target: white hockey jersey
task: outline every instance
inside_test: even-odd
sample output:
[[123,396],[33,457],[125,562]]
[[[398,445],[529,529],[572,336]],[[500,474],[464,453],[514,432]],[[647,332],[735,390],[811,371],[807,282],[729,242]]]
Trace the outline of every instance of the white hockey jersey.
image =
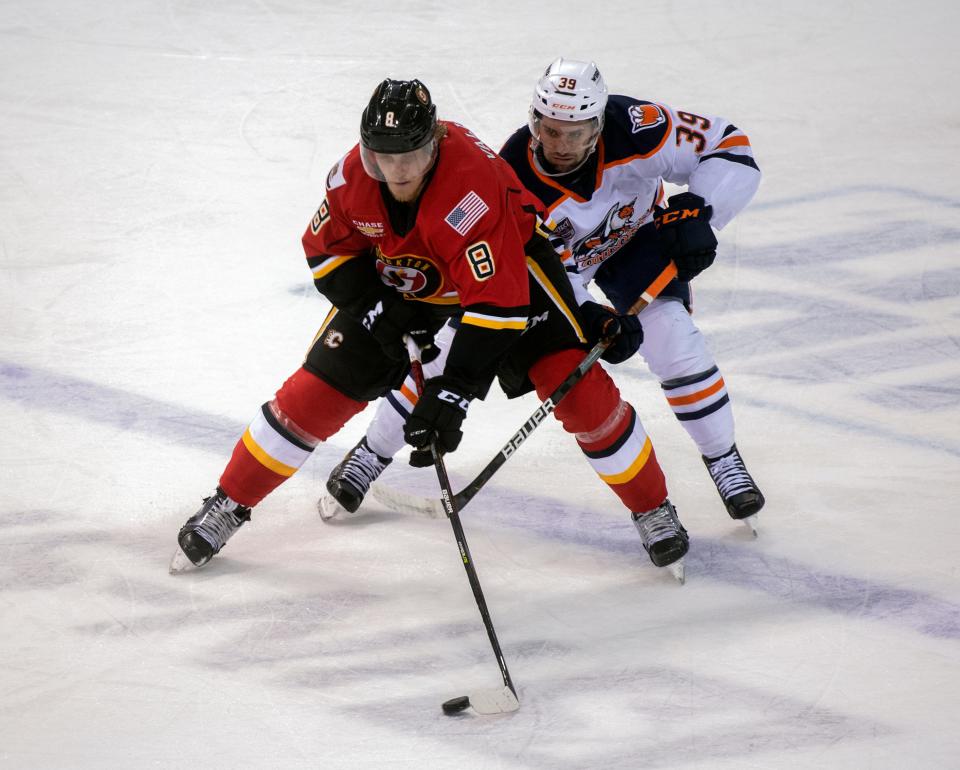
[[604,126],[595,151],[584,167],[564,176],[547,176],[532,146],[529,127],[521,128],[508,139],[500,153],[513,166],[524,185],[541,199],[585,283],[593,277],[599,266],[629,242],[641,227],[652,221],[655,205],[664,205],[663,181],[686,186],[713,207],[712,226],[719,231],[748,204],[758,188],[761,176],[746,135],[724,118],[692,113],[620,95],[611,95],[606,106]]

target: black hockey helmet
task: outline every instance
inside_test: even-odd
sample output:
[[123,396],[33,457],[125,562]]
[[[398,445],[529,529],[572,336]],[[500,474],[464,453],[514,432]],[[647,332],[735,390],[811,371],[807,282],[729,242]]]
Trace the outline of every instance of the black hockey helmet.
[[432,102],[428,89],[418,79],[408,81],[385,79],[375,90],[361,118],[361,145],[375,152],[395,154],[413,151],[425,145],[433,138],[436,125],[436,107]]

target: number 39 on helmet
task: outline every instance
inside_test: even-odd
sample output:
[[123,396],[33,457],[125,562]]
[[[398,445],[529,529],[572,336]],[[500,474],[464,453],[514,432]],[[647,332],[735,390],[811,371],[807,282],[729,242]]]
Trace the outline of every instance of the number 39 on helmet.
[[561,58],[551,63],[536,85],[530,112],[536,111],[541,116],[567,121],[582,121],[596,118],[601,129],[608,93],[606,85],[595,63]]

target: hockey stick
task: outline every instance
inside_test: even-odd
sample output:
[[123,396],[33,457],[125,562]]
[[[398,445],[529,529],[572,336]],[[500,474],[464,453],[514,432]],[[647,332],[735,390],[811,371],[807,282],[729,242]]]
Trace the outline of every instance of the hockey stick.
[[[451,523],[460,553],[476,603],[481,615],[488,637],[502,674],[503,689],[473,691],[470,695],[456,697],[443,703],[442,708],[445,714],[454,714],[471,706],[478,714],[487,715],[516,711],[520,705],[490,616],[454,501],[454,497],[442,455],[438,449],[435,437],[430,444],[446,514]],[[411,371],[418,393],[423,393],[424,376],[417,346],[411,337],[405,336],[410,359]]]
[[[458,511],[462,510],[491,478],[556,407],[568,392],[584,377],[587,372],[600,358],[612,341],[613,337],[600,339],[578,365],[537,408],[522,426],[507,442],[479,474],[465,487],[451,498]],[[374,498],[395,512],[425,515],[434,518],[441,518],[448,515],[444,501],[412,495],[375,482],[369,489]]]
[[677,275],[677,269],[675,264],[672,260],[668,260],[667,264],[658,276],[636,300],[629,309],[627,314],[631,315],[639,313],[657,297],[670,281],[674,279]]
[[[459,511],[463,509],[477,493],[512,455],[533,431],[556,407],[559,402],[601,356],[611,342],[610,338],[597,343],[578,366],[540,405],[523,425],[508,441],[475,479],[454,496],[454,503]],[[442,518],[446,513],[442,501],[409,494],[376,482],[369,489],[372,496],[394,512],[424,515],[434,518]],[[657,297],[678,272],[673,260],[669,260],[659,274],[640,295],[629,309],[628,314],[637,314]]]

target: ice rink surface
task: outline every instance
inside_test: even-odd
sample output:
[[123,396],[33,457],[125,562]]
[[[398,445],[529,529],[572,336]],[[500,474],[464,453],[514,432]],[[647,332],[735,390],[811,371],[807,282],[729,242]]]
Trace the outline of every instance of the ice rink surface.
[[[0,768],[702,768],[960,768],[960,522],[960,215],[957,5],[946,2],[650,2],[634,6],[489,1],[476,7],[425,1],[314,3],[300,1],[78,3],[12,0],[0,9]],[[236,439],[258,407],[296,367],[329,305],[312,288],[298,239],[321,199],[327,169],[355,142],[360,111],[382,77],[420,77],[431,87],[442,117],[462,121],[495,147],[523,122],[535,78],[559,54],[596,59],[613,91],[727,117],[748,134],[765,177],[757,199],[721,235],[718,262],[696,280],[696,312],[731,390],[741,450],[768,498],[757,541],[727,517],[697,454],[640,360],[612,370],[655,442],[674,501],[692,537],[685,587],[651,566],[627,517],[556,423],[545,424],[464,512],[463,521],[522,707],[508,717],[442,716],[440,702],[500,680],[448,523],[367,506],[360,518],[324,526],[313,506],[328,471],[365,430],[362,414],[270,498],[206,570],[173,578],[166,573],[178,528],[213,488]],[[497,393],[472,407],[462,448],[448,460],[457,487],[472,477],[536,406],[530,397],[509,403]],[[397,460],[383,479],[400,488],[435,495],[436,477]]]

